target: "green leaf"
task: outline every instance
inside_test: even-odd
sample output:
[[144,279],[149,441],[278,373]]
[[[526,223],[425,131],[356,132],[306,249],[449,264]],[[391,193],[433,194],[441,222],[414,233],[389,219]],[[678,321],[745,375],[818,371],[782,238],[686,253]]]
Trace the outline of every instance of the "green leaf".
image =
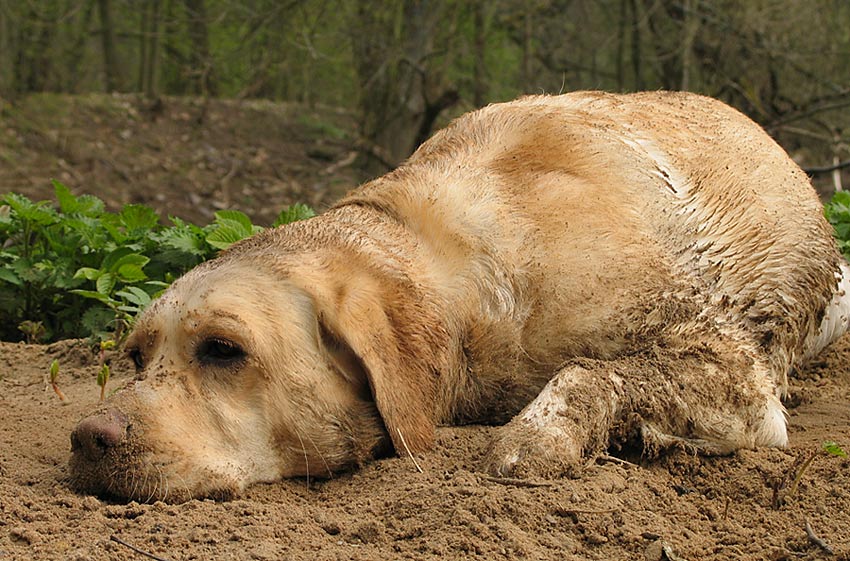
[[59,181],[54,179],[50,182],[53,183],[55,195],[59,204],[60,209],[63,213],[70,214],[77,212],[77,209],[79,205],[77,199],[70,190],[69,188]]
[[133,283],[145,280],[147,276],[139,265],[131,263],[127,263],[120,266],[115,274],[118,280],[125,283]]
[[98,279],[101,275],[103,271],[88,267],[83,267],[75,271],[74,278],[83,278],[87,280],[93,281]]
[[97,292],[104,295],[109,295],[114,287],[116,280],[115,275],[109,272],[105,272],[97,278],[96,283]]
[[15,193],[9,193],[4,197],[4,201],[10,206],[11,210],[18,219],[38,225],[47,225],[55,223],[58,219],[56,212],[51,208],[47,206],[48,202],[44,201],[34,203],[30,200],[22,195]]
[[226,249],[235,243],[247,237],[247,235],[240,229],[231,227],[221,226],[211,233],[206,238],[206,242],[213,247],[220,250]]
[[70,291],[73,295],[74,294],[88,298],[94,299],[104,303],[110,303],[111,301],[108,295],[99,292],[87,290],[79,289],[74,289]]
[[264,228],[252,224],[249,218],[242,212],[235,210],[223,210],[215,213],[215,221],[209,228],[206,238],[208,244],[218,249],[225,249],[234,243],[250,236],[262,230]]
[[297,221],[311,218],[317,215],[315,211],[310,207],[301,203],[294,203],[296,204],[284,208],[273,223],[273,227],[288,224]]
[[215,222],[221,223],[228,222],[234,222],[240,225],[245,231],[249,232],[253,231],[253,225],[249,217],[241,211],[235,210],[222,210],[215,212]]
[[105,386],[109,379],[110,375],[110,369],[108,364],[104,363],[101,368],[98,374],[97,379],[97,384],[102,387]]
[[822,444],[823,449],[830,455],[844,458],[848,458],[848,454],[844,451],[842,447],[835,442],[831,441],[827,441]]
[[184,226],[177,226],[163,230],[154,237],[161,245],[196,256],[204,256],[207,252],[207,247],[205,242],[203,230],[196,227],[191,228]]
[[141,268],[151,261],[149,257],[136,253],[128,253],[113,261],[110,266],[110,271],[116,271],[127,265],[133,265]]
[[129,247],[123,246],[112,251],[105,257],[100,265],[100,270],[113,272],[118,268],[120,260],[127,256],[135,253],[133,249]]
[[123,207],[119,215],[120,223],[130,237],[139,237],[146,234],[158,225],[159,218],[155,211],[151,208],[143,205],[133,204],[128,204]]
[[23,284],[22,280],[11,270],[6,268],[0,268],[0,281],[4,281],[8,283],[12,284],[16,286],[22,286]]
[[140,288],[133,286],[129,286],[124,289],[116,292],[116,296],[123,298],[129,302],[143,308],[147,306],[151,301],[151,296],[146,292]]
[[63,213],[71,215],[79,215],[92,218],[98,217],[104,212],[105,206],[102,200],[92,195],[84,194],[77,197],[72,194],[69,188],[62,183],[56,180],[52,180],[56,197],[59,203],[60,209]]
[[[109,325],[115,318],[115,313],[110,309],[98,305],[94,305],[86,310],[83,314],[80,322],[85,332],[80,335],[88,335],[105,331]],[[97,293],[93,293],[100,297],[104,296]]]

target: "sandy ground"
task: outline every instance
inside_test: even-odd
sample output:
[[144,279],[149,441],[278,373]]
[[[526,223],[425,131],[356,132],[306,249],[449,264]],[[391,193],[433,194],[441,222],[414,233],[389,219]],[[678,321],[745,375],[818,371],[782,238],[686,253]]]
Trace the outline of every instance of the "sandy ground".
[[[117,504],[75,494],[66,484],[70,432],[74,424],[98,403],[97,359],[82,342],[66,341],[44,347],[0,342],[0,559],[144,560],[114,537],[163,559],[354,560],[393,559],[670,559],[850,559],[850,460],[820,454],[804,473],[796,493],[789,496],[789,484],[802,462],[830,439],[850,449],[850,335],[795,378],[789,402],[790,448],[744,451],[731,457],[703,458],[675,451],[651,463],[632,453],[598,461],[579,479],[520,482],[490,479],[477,470],[491,427],[440,428],[436,450],[418,459],[425,473],[418,473],[408,458],[377,461],[360,471],[325,481],[294,480],[252,487],[241,498],[227,502],[195,500],[182,504]],[[62,366],[58,381],[69,402],[63,404],[46,383],[47,368],[55,357]],[[116,354],[112,389],[130,376],[129,364]],[[834,555],[807,537],[806,522]]]
[[[485,427],[442,428],[434,451],[418,459],[425,473],[418,473],[410,460],[386,459],[330,481],[296,480],[252,487],[243,497],[229,502],[193,501],[180,505],[116,504],[73,493],[66,484],[70,430],[98,402],[97,359],[82,342],[62,342],[43,347],[0,342],[0,559],[143,560],[144,556],[113,540],[113,536],[165,560],[245,560],[514,559],[547,560],[850,559],[850,460],[817,455],[791,497],[788,486],[804,461],[831,439],[850,451],[850,335],[794,379],[789,403],[791,446],[785,450],[744,451],[732,457],[702,458],[675,451],[654,462],[642,461],[638,452],[610,451],[620,457],[597,462],[579,479],[524,482],[490,480],[477,470],[492,429]],[[34,96],[5,110],[0,132],[0,157],[11,166],[0,165],[0,191],[15,190],[37,199],[51,196],[50,177],[60,178],[76,191],[98,194],[114,209],[126,202],[143,202],[190,220],[207,221],[216,207],[242,208],[261,224],[271,221],[281,205],[300,200],[321,208],[358,181],[346,145],[335,126],[335,112],[314,113],[279,105],[169,99],[161,112],[153,115],[140,100],[126,96]],[[70,403],[62,404],[44,380],[54,357],[61,362],[60,385]],[[112,390],[129,377],[130,365],[114,356]],[[830,554],[806,535],[805,522],[835,554]]]

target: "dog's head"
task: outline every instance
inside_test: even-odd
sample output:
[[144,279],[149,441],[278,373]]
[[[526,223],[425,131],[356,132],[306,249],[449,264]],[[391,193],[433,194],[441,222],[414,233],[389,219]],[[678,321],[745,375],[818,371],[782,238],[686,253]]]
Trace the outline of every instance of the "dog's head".
[[270,257],[267,264],[253,252],[236,252],[200,266],[173,284],[140,318],[125,347],[137,368],[136,378],[77,426],[72,435],[71,478],[77,489],[143,501],[157,500],[178,501],[204,496],[229,498],[251,483],[295,476],[327,476],[393,450],[420,452],[432,445],[435,413],[433,373],[416,345],[396,320],[412,321],[397,304],[410,295],[398,294],[398,286],[387,286],[368,271],[352,267],[345,259],[326,259],[319,255],[304,256],[287,264]]

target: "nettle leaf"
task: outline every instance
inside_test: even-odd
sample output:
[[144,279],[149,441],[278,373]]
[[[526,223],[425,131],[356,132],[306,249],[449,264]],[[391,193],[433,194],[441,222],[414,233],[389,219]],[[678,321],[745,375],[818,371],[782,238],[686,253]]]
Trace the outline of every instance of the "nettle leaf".
[[78,201],[69,188],[59,181],[55,179],[51,181],[54,187],[54,191],[61,211],[67,214],[76,213],[78,206]]
[[128,204],[123,207],[119,215],[120,223],[124,228],[127,235],[132,238],[136,238],[141,237],[147,234],[158,225],[159,218],[156,212],[151,208],[143,205],[133,204]]
[[241,228],[222,225],[206,236],[206,242],[210,245],[217,249],[222,250],[226,249],[235,243],[251,235],[246,233]]
[[19,258],[9,267],[22,281],[35,284],[44,280],[47,276],[42,261],[35,261],[31,259]]
[[[80,322],[85,332],[83,335],[88,335],[99,332],[104,331],[115,318],[115,313],[108,308],[98,305],[93,305],[87,309],[83,314]],[[98,300],[104,296],[97,293],[92,293],[98,296]]]
[[175,226],[164,230],[154,236],[155,240],[162,245],[169,248],[197,256],[204,256],[207,252],[207,247],[203,230],[193,225],[178,224]]
[[9,193],[4,197],[4,201],[8,204],[12,211],[19,220],[30,222],[39,225],[47,225],[55,223],[58,219],[58,215],[53,209],[48,206],[48,201],[41,201],[37,203],[33,203],[30,199],[16,193]]
[[297,221],[312,218],[316,215],[315,211],[310,207],[301,203],[296,203],[296,204],[286,207],[282,210],[273,224],[274,227],[291,223]]
[[56,180],[52,180],[56,197],[59,203],[60,209],[63,213],[73,215],[80,215],[93,218],[99,217],[104,212],[105,208],[103,201],[92,195],[84,194],[77,197],[73,195],[68,187]]
[[241,211],[230,209],[232,210],[222,210],[215,212],[215,222],[220,223],[238,223],[244,230],[249,232],[253,231],[253,225],[249,217]]
[[209,228],[206,238],[207,243],[217,249],[226,249],[231,245],[256,233],[264,228],[252,224],[249,218],[242,212],[234,210],[223,210],[215,213],[215,221]]

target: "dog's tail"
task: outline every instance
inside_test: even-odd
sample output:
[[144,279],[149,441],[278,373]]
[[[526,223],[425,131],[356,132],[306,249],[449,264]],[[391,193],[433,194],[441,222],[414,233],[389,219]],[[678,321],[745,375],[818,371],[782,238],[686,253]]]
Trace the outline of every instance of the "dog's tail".
[[832,299],[825,311],[824,316],[817,332],[806,347],[803,358],[803,363],[817,355],[826,347],[850,329],[850,267],[846,262],[842,262],[839,267],[839,272],[836,273],[837,286]]

